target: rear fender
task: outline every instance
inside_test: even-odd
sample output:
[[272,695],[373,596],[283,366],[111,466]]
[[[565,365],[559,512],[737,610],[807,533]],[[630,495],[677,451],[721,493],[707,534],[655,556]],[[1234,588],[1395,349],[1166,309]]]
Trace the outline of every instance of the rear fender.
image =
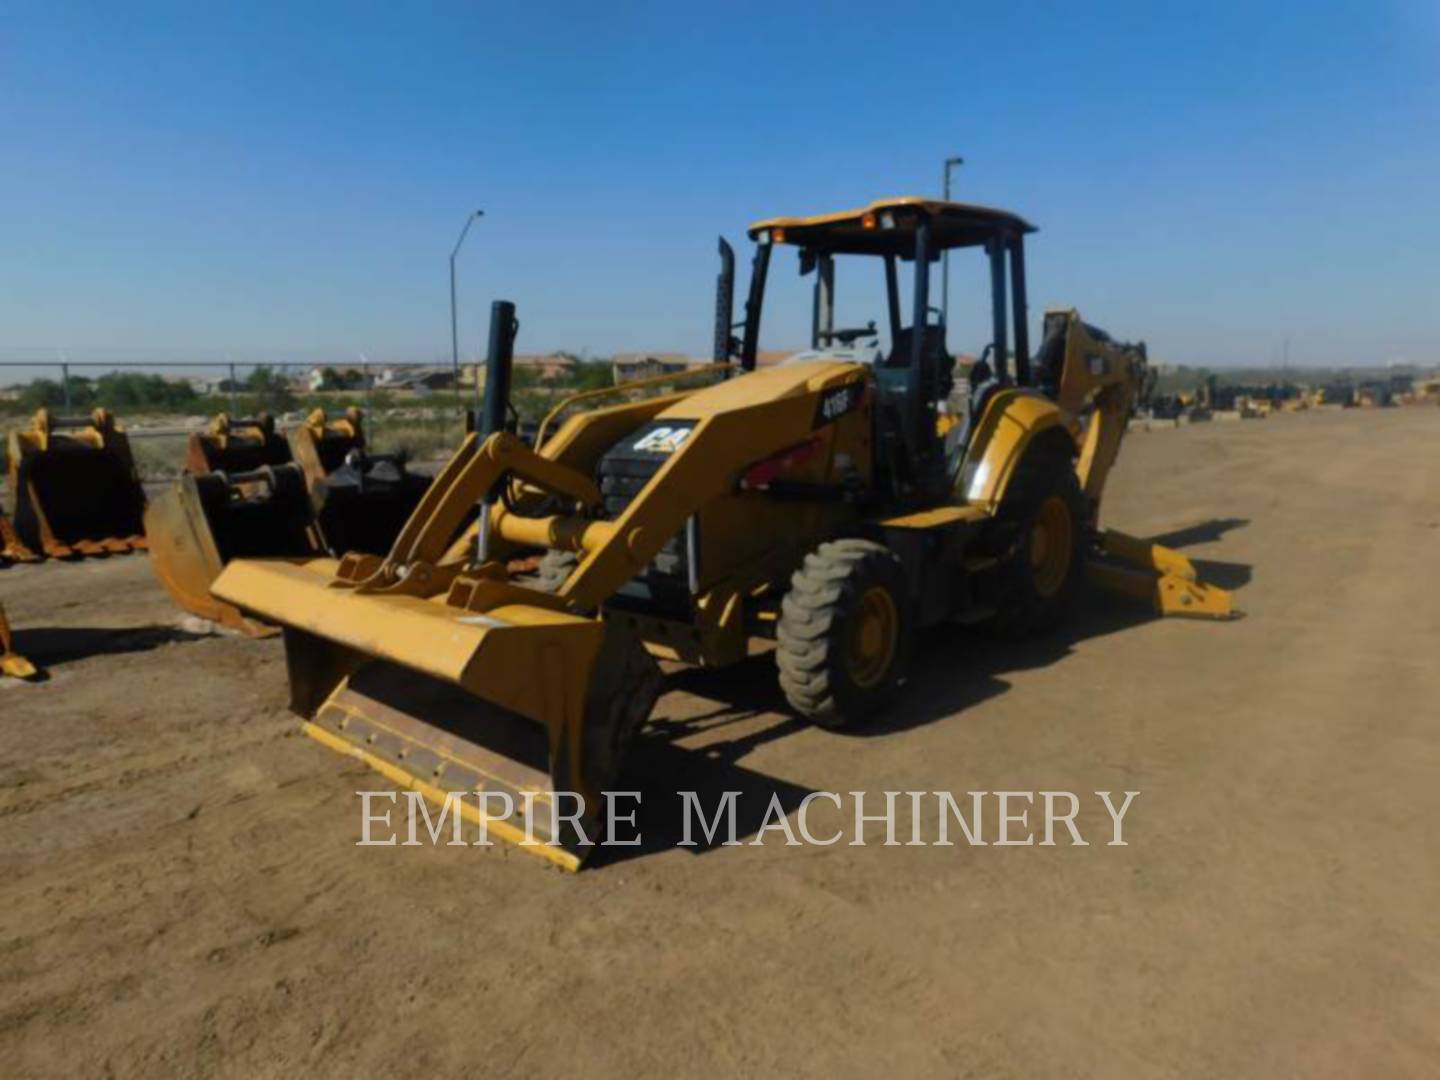
[[1033,391],[1018,389],[1006,389],[992,395],[971,439],[964,462],[956,481],[955,495],[965,504],[979,506],[992,513],[997,510],[1021,461],[1031,448],[1044,445],[1052,446],[1073,458],[1076,452],[1074,441],[1064,423],[1061,412],[1053,401]]

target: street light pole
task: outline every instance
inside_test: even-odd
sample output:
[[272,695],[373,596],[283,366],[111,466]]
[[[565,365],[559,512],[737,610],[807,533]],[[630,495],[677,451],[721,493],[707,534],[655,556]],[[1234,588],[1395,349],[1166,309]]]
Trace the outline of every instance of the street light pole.
[[[942,256],[942,319],[945,325],[948,337],[948,299],[949,295],[948,278],[949,249]],[[952,169],[963,164],[963,157],[953,156],[945,159],[943,170],[943,197],[946,202],[950,201],[951,191],[951,175]]]
[[456,259],[470,228],[474,221],[483,216],[483,210],[475,210],[467,218],[449,258],[450,280],[450,301],[452,332],[452,366],[457,402],[460,396],[460,374],[458,356],[458,324],[456,294]]

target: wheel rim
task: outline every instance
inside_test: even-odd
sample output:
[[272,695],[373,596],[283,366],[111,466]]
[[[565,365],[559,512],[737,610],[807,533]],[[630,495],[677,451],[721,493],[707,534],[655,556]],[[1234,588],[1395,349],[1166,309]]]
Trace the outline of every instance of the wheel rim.
[[852,624],[848,654],[850,675],[853,682],[861,688],[870,688],[881,682],[889,671],[896,651],[899,621],[898,612],[893,598],[887,589],[881,586],[872,586],[862,594]]
[[1059,592],[1069,575],[1073,553],[1073,525],[1068,506],[1060,496],[1052,495],[1042,502],[1037,512],[1030,536],[1029,559],[1036,592],[1043,597],[1051,597]]

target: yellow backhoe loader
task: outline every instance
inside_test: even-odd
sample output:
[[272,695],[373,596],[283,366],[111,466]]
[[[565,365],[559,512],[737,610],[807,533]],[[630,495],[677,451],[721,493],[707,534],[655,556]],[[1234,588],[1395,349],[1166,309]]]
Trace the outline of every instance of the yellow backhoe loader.
[[32,551],[56,559],[126,553],[146,548],[142,520],[146,500],[133,460],[127,436],[108,411],[98,408],[88,417],[55,417],[43,408],[37,412],[29,429],[11,432],[8,442],[8,484],[13,502],[13,524],[21,542]]
[[[312,737],[440,803],[456,791],[461,815],[571,870],[579,866],[603,827],[604,800],[659,690],[656,656],[721,667],[773,646],[784,696],[795,712],[833,729],[854,725],[897,702],[916,636],[942,621],[988,623],[1007,634],[1045,629],[1065,616],[1085,573],[1145,598],[1163,613],[1228,617],[1229,595],[1197,582],[1194,567],[1179,553],[1098,528],[1101,497],[1145,369],[1145,348],[1117,343],[1067,310],[1046,314],[1043,342],[1032,360],[1027,335],[1023,238],[1034,229],[1006,210],[900,197],[821,217],[775,218],[750,226],[754,257],[743,321],[733,324],[734,256],[724,241],[716,310],[715,384],[578,412],[528,446],[505,426],[516,321],[511,303],[493,305],[484,409],[473,434],[438,476],[388,553],[298,564],[235,560],[213,585],[220,600],[284,626],[292,705]],[[991,271],[990,344],[974,371],[963,416],[944,416],[954,363],[929,291],[932,269],[947,249],[982,251]],[[784,245],[798,250],[801,273],[814,275],[811,350],[757,371],[761,319],[772,253]],[[835,283],[839,264],[883,269],[884,290],[856,301],[874,320],[837,327]],[[516,570],[540,553],[539,573]]]
[[223,567],[234,558],[284,558],[303,561],[330,553],[387,551],[428,485],[428,478],[411,473],[397,455],[368,455],[361,411],[353,408],[334,421],[317,408],[292,432],[289,443],[276,432],[273,418],[266,414],[250,420],[218,416],[206,432],[190,436],[186,473],[147,507],[144,522],[151,552],[151,565],[159,581],[182,609],[253,637],[273,634],[275,628],[214,597],[209,589]]

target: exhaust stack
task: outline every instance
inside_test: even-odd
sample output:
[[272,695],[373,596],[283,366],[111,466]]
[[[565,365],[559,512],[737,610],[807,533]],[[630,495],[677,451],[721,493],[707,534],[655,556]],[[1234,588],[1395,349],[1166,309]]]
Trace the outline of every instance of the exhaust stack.
[[733,249],[722,236],[718,242],[722,268],[717,276],[713,358],[714,363],[727,363],[737,346],[732,334],[733,326],[733,309],[735,274],[735,261]]

